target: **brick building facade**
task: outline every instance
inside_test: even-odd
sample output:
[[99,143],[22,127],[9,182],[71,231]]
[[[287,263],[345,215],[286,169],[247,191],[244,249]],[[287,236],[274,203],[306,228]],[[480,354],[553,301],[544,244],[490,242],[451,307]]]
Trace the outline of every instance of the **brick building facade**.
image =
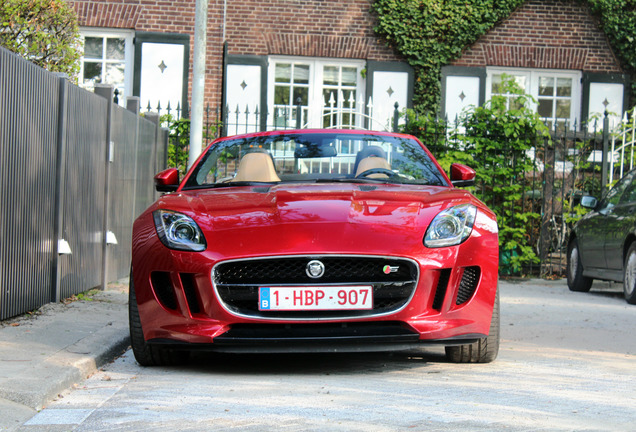
[[529,0],[512,13],[509,18],[494,28],[465,50],[461,57],[443,70],[444,102],[445,112],[451,117],[460,113],[469,104],[481,104],[497,91],[497,86],[503,73],[514,76],[519,84],[537,99],[537,110],[545,118],[556,118],[560,121],[579,122],[600,114],[605,110],[620,115],[627,106],[627,80],[597,20],[583,3],[571,0]]
[[[373,32],[374,20],[370,11],[371,0],[351,0],[344,2],[335,0],[223,1],[209,0],[208,16],[205,100],[214,113],[223,106],[247,108],[252,113],[257,109],[268,112],[271,116],[275,106],[281,109],[286,105],[291,109],[298,97],[303,99],[303,124],[320,125],[316,114],[310,119],[312,107],[324,105],[328,93],[345,100],[345,104],[354,99],[359,108],[365,105],[373,90],[374,72],[383,72],[379,77],[388,79],[384,104],[391,107],[396,100],[403,106],[409,102],[412,89],[412,70]],[[79,0],[71,2],[78,13],[82,33],[97,45],[101,37],[126,38],[128,59],[118,85],[124,95],[140,96],[142,107],[149,103],[153,108],[162,95],[153,95],[144,82],[151,83],[154,90],[169,88],[169,81],[161,85],[163,75],[175,70],[175,59],[160,58],[168,55],[167,46],[181,47],[177,63],[185,62],[181,72],[184,78],[179,104],[189,99],[192,68],[189,56],[193,48],[195,0],[173,2],[150,0]],[[93,60],[86,58],[82,72],[84,80],[88,86],[96,80],[108,80],[106,68],[114,68],[105,59],[99,71]],[[104,57],[108,56],[108,39],[102,39]],[[272,123],[272,119],[263,118],[262,123]],[[160,71],[153,66],[167,65]],[[150,59],[151,66],[146,65],[145,57]],[[165,96],[162,107],[166,107]]]
[[[302,107],[300,123],[304,126],[324,126],[330,105],[349,109],[350,114],[338,119],[339,123],[361,123],[356,113],[366,112],[380,118],[373,128],[384,127],[396,101],[401,107],[411,105],[414,71],[373,32],[374,18],[370,11],[372,0],[289,0],[261,1],[209,0],[205,100],[213,113],[226,109],[224,120],[245,126],[245,130],[261,129],[297,121],[295,106],[300,99]],[[537,109],[544,118],[573,123],[607,110],[620,116],[627,103],[627,80],[606,38],[584,3],[573,0],[529,0],[465,51],[461,57],[442,71],[442,111],[450,117],[457,115],[467,106],[482,104],[496,93],[503,74],[512,75],[523,88],[537,99]],[[77,11],[86,41],[86,53],[81,76],[87,86],[100,81],[115,82],[125,96],[140,96],[142,106],[188,104],[192,78],[190,54],[193,48],[195,0],[173,2],[154,0],[77,0],[71,2]]]

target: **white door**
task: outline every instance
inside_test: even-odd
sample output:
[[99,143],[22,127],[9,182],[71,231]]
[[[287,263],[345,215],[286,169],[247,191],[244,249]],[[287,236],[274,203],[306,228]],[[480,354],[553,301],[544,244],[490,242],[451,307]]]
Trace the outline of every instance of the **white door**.
[[462,76],[449,76],[446,78],[445,101],[445,114],[447,119],[451,124],[455,124],[456,120],[460,117],[462,113],[470,107],[479,105],[480,77]]
[[[398,105],[398,109],[401,113],[406,107],[408,98],[408,72],[375,71],[373,75],[372,104],[373,108],[372,114],[373,122],[369,129],[391,131],[393,128],[393,121],[396,102]],[[404,122],[404,116],[400,121]]]
[[227,107],[228,111],[227,116],[227,131],[229,135],[244,133],[256,132],[260,130],[260,114],[262,110],[260,106],[261,94],[261,66],[255,65],[227,65]]

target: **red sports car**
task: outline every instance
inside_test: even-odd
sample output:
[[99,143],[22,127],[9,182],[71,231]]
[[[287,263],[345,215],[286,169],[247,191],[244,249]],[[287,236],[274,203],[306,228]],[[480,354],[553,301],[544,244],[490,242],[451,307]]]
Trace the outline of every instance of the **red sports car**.
[[326,352],[406,350],[428,344],[443,345],[451,362],[490,362],[496,358],[499,345],[498,254],[498,229],[494,213],[467,191],[457,188],[474,183],[475,171],[461,164],[452,164],[449,179],[426,147],[411,135],[347,130],[293,130],[250,134],[217,139],[203,153],[180,183],[176,169],[165,170],[155,177],[156,189],[166,193],[139,217],[134,224],[129,310],[132,347],[137,361],[144,366],[180,362],[191,348],[230,352]]

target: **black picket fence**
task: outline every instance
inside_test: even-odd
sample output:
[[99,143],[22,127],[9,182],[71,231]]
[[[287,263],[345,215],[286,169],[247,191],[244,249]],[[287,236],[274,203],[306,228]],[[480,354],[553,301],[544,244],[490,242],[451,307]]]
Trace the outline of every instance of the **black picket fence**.
[[[557,123],[551,130],[549,136],[528,136],[523,139],[532,145],[526,150],[521,151],[513,146],[505,146],[473,156],[471,164],[478,174],[476,185],[470,190],[497,213],[500,233],[517,232],[518,245],[502,244],[500,251],[500,268],[503,275],[522,275],[561,276],[565,274],[568,239],[573,225],[585,212],[579,205],[582,196],[591,195],[600,198],[607,186],[611,168],[607,161],[610,134],[607,117],[587,124]],[[427,122],[423,129],[417,116],[406,116],[395,106],[391,126],[394,131],[410,133],[418,137],[440,161],[451,152],[468,152],[461,122],[438,119]],[[184,171],[187,160],[189,129],[172,127],[170,161]],[[220,121],[221,113],[208,107],[204,112],[204,139],[208,141],[223,135],[227,130]],[[508,174],[505,178],[486,177],[482,174],[496,164],[503,165]],[[289,118],[284,122],[278,121],[278,129],[297,128],[299,124],[288,110]],[[253,112],[253,122],[245,125],[247,131],[261,130],[258,112]],[[506,189],[504,184],[515,185],[515,198],[510,200],[510,188]],[[508,142],[508,136],[489,136],[488,139]],[[302,107],[297,107],[299,114]]]
[[[588,195],[600,198],[608,186],[608,176],[612,169],[607,158],[610,136],[607,115],[604,119],[581,125],[562,123],[552,127],[548,136],[532,134],[513,140],[526,142],[528,149],[520,150],[514,146],[503,145],[491,150],[470,148],[466,142],[483,139],[505,143],[512,140],[505,136],[468,137],[460,121],[450,122],[439,119],[426,123],[426,127],[415,130],[407,123],[400,129],[419,137],[438,160],[448,159],[448,154],[454,152],[471,152],[471,167],[477,171],[477,180],[472,192],[497,213],[500,235],[503,239],[500,250],[500,272],[505,275],[539,275],[544,277],[565,275],[568,242],[573,225],[587,211],[580,206],[581,196]],[[488,176],[493,170],[493,165],[498,165],[498,171],[504,176]],[[517,241],[507,241],[511,232],[516,233]],[[618,179],[618,167],[613,176]],[[415,124],[422,125],[416,119]]]

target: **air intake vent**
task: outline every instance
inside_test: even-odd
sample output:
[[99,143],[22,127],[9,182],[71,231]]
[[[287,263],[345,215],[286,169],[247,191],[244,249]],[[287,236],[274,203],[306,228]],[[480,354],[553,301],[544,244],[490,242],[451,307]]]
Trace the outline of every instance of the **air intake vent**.
[[170,277],[170,273],[166,272],[152,272],[151,277],[151,281],[153,289],[157,298],[164,308],[176,310],[178,306],[173,285]]
[[462,278],[459,286],[456,304],[459,305],[466,303],[474,294],[480,279],[480,267],[465,267]]
[[193,274],[181,273],[180,276],[181,281],[184,291],[188,305],[191,314],[196,314],[201,312],[201,309],[197,294],[196,282]]
[[451,269],[441,269],[438,281],[437,286],[433,303],[433,309],[437,310],[441,310],[446,293],[449,280],[451,272]]

